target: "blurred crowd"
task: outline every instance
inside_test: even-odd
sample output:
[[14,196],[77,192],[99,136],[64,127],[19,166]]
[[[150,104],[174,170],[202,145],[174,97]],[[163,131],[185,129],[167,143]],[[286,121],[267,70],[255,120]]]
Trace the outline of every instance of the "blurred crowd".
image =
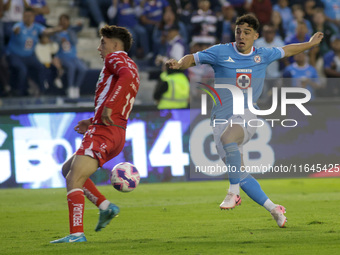
[[45,0],[0,0],[0,71],[0,93],[2,97],[9,96],[19,97],[26,96],[57,95],[66,95],[71,98],[78,98],[80,95],[80,88],[88,68],[84,62],[77,55],[77,34],[82,28],[82,24],[78,23],[72,26],[70,16],[66,14],[60,14],[57,27],[50,27],[47,25],[45,15],[50,13],[50,9]]
[[[164,78],[159,77],[160,83],[164,83],[165,61],[171,57],[178,60],[186,54],[199,51],[218,43],[234,42],[234,25],[237,17],[246,13],[254,13],[261,23],[260,36],[254,45],[258,47],[276,47],[288,44],[308,41],[314,32],[321,31],[325,34],[320,46],[291,58],[274,62],[268,67],[267,78],[262,99],[270,97],[271,87],[281,85],[278,78],[289,78],[289,86],[297,86],[306,88],[311,91],[312,98],[340,96],[340,84],[336,78],[340,78],[340,0],[335,0],[176,0],[76,0],[72,2],[79,8],[79,15],[90,18],[90,25],[99,29],[106,24],[113,24],[126,27],[133,35],[134,43],[129,55],[139,63],[159,68]],[[82,28],[82,24],[71,25],[69,16],[64,14],[59,17],[58,27],[48,27],[44,16],[50,12],[45,0],[0,0],[0,47],[1,51],[0,92],[2,96],[15,96],[32,95],[31,87],[35,87],[35,96],[58,90],[72,98],[79,98],[79,90],[88,67],[77,57],[77,34]],[[198,82],[212,82],[213,72],[210,67],[204,65],[191,68],[185,74],[192,85]],[[196,85],[190,87],[191,96],[198,96],[199,92],[195,89]],[[155,101],[162,93],[156,88]],[[35,17],[31,21],[26,17],[31,14]]]

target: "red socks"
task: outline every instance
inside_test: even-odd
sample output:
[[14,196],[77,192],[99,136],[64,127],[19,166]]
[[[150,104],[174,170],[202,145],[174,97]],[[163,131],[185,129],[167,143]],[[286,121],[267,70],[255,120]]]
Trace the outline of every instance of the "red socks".
[[79,189],[74,189],[70,191],[69,191],[67,195],[68,204],[69,210],[69,214],[70,234],[85,232],[83,230],[83,225],[84,205],[84,194],[83,190]]
[[89,200],[98,207],[102,202],[106,200],[105,196],[103,195],[102,195],[93,182],[89,177],[84,184],[83,188],[84,192],[84,193]]
[[[91,179],[87,179],[84,184],[83,189],[73,189],[67,193],[67,197],[69,210],[69,214],[70,234],[79,233],[83,233],[83,224],[84,206],[85,202],[84,193],[88,199],[94,204],[98,207],[107,207],[110,202],[106,200],[106,198],[99,191]],[[107,201],[104,203],[102,202]]]

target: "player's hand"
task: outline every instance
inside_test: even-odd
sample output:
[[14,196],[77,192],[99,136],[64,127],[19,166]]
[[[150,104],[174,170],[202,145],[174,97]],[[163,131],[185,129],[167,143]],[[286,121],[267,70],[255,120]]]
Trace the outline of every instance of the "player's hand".
[[102,122],[107,126],[109,126],[113,124],[114,124],[113,120],[111,119],[112,109],[109,108],[104,106],[101,118]]
[[320,43],[322,40],[324,36],[325,35],[321,32],[317,32],[310,38],[309,42],[312,43],[313,46],[320,44]]
[[13,31],[15,35],[16,33],[16,35],[20,33],[20,27],[16,27]]
[[90,125],[92,124],[90,119],[85,119],[87,120],[82,120],[78,122],[79,123],[75,126],[74,130],[80,134],[84,134],[87,130]]
[[167,68],[172,69],[180,69],[181,66],[180,65],[177,60],[173,59],[169,59],[165,64]]

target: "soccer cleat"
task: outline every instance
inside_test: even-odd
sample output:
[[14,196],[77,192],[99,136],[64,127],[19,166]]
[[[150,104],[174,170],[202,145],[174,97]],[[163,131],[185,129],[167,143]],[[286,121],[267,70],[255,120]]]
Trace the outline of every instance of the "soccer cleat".
[[284,215],[285,212],[286,214],[286,210],[285,207],[281,206],[282,205],[278,205],[273,209],[271,210],[271,214],[273,218],[277,223],[277,225],[282,229],[287,221],[287,219]]
[[87,240],[83,232],[80,236],[76,236],[71,234],[63,238],[52,241],[49,243],[65,243],[82,242],[86,242]]
[[228,209],[226,210],[232,209],[236,206],[241,205],[241,201],[242,201],[240,196],[230,192],[229,191],[226,197],[220,205],[220,208],[223,209]]
[[106,227],[114,217],[118,216],[118,214],[120,211],[119,207],[112,203],[110,203],[109,207],[105,210],[100,210],[99,220],[97,225],[95,229],[95,231],[100,231],[101,229]]

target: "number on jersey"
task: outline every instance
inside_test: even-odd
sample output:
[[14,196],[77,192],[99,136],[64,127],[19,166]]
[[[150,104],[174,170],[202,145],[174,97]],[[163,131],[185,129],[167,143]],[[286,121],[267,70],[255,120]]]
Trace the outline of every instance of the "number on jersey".
[[[135,98],[130,96],[132,95],[130,94],[131,93],[127,94],[126,98],[126,102],[122,110],[122,116],[124,116],[126,120],[129,116],[133,106],[133,104],[135,100]],[[127,112],[125,111],[127,110]],[[123,115],[125,114],[125,116]],[[125,113],[126,112],[126,115]]]

